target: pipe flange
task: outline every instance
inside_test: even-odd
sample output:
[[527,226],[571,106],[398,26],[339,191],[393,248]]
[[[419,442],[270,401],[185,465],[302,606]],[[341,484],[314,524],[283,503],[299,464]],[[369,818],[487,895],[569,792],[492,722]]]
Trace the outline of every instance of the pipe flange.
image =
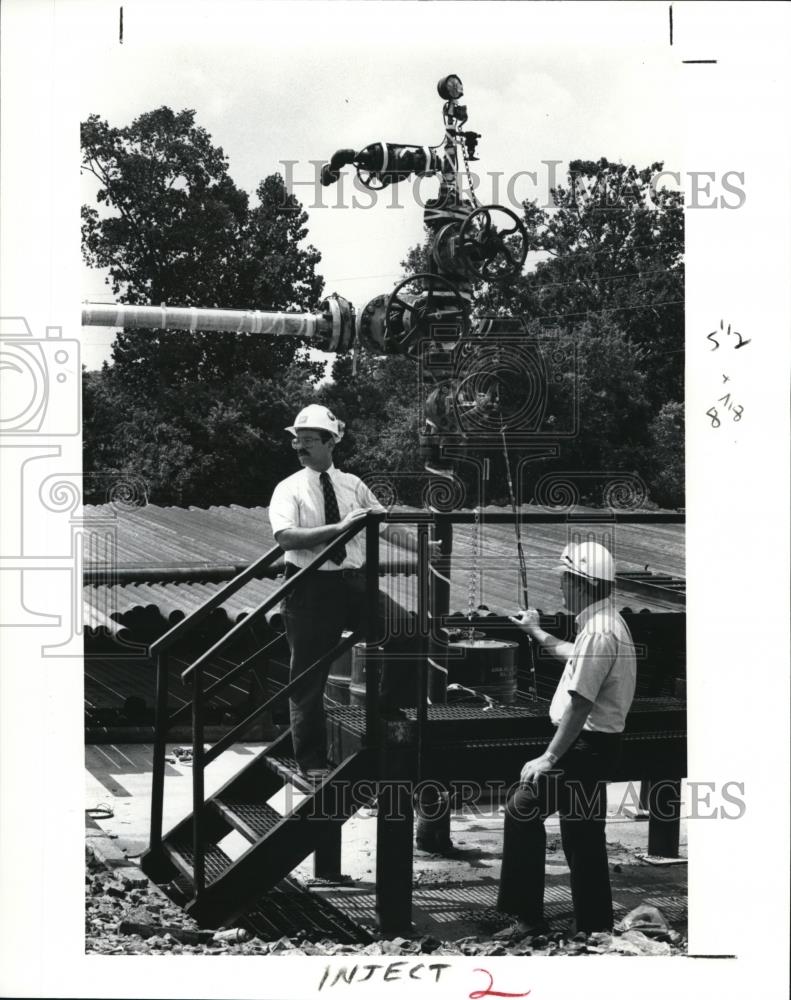
[[354,337],[354,310],[352,304],[336,292],[321,302],[320,307],[330,327],[328,336],[322,349],[331,352],[345,352],[351,348]]

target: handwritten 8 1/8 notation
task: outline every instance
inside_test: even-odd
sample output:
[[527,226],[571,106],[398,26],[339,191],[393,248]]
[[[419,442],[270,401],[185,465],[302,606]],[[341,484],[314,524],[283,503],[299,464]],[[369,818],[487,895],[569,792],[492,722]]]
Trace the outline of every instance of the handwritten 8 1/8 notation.
[[[741,420],[744,409],[743,404],[735,404],[731,402],[731,395],[729,393],[724,396],[719,398],[716,402],[724,404],[722,409],[732,413],[733,421],[737,422]],[[711,426],[717,428],[721,425],[720,416],[716,407],[712,405],[706,413],[711,419]]]

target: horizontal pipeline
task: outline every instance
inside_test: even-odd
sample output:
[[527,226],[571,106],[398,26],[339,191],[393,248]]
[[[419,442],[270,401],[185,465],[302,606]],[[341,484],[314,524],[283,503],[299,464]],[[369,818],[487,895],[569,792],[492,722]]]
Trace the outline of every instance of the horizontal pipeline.
[[83,303],[82,312],[82,326],[119,327],[125,329],[177,329],[190,331],[248,333],[270,336],[304,337],[310,339],[326,339],[332,331],[331,321],[320,313],[291,314],[287,313],[189,307],[153,306]]

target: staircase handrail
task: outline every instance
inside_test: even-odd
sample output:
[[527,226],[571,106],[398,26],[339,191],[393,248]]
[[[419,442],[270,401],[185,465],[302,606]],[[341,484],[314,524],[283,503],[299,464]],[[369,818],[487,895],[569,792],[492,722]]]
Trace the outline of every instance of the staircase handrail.
[[175,625],[150,645],[149,650],[150,657],[157,656],[173,646],[175,642],[205,620],[209,614],[237,591],[254,579],[283,553],[283,549],[277,544],[233,578],[203,604]]
[[197,671],[243,630],[259,619],[296,587],[301,580],[316,570],[328,560],[336,549],[350,540],[365,526],[370,517],[379,515],[369,514],[360,518],[347,528],[307,565],[285,581],[247,616],[238,622],[213,645],[187,667],[181,674],[182,681],[186,682],[196,669]]

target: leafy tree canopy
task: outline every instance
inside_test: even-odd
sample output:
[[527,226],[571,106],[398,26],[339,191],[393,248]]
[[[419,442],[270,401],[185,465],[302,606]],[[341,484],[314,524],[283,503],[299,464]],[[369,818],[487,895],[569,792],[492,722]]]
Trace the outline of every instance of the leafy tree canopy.
[[[315,271],[321,254],[305,244],[307,215],[277,173],[267,176],[256,189],[257,205],[250,207],[248,195],[232,182],[224,152],[196,122],[194,110],[175,112],[165,106],[140,116],[125,128],[114,128],[94,114],[81,124],[82,167],[97,179],[96,207],[85,205],[82,210],[83,257],[89,266],[107,268],[112,292],[119,302],[292,311],[308,310],[317,307],[324,281]],[[250,335],[151,331],[121,331],[113,348],[113,363],[143,392],[156,385],[188,384],[196,379],[225,381],[241,370],[267,376],[290,365],[301,345],[295,339],[273,340]]]
[[[305,242],[307,215],[276,172],[259,183],[254,204],[229,176],[227,158],[195,120],[195,111],[160,108],[137,117],[128,127],[116,128],[92,114],[81,126],[83,168],[97,180],[96,206],[82,206],[83,255],[88,265],[107,269],[114,296],[121,302],[292,311],[315,309],[322,293],[323,279],[315,272],[321,255]],[[113,364],[84,376],[84,466],[87,473],[124,473],[144,478],[152,501],[177,503],[266,502],[291,452],[283,431],[295,408],[310,399],[324,366],[313,362],[296,338],[272,339],[253,335],[136,330],[119,333],[113,348]]]
[[484,291],[482,306],[506,308],[571,332],[588,319],[605,318],[622,330],[630,342],[642,348],[648,380],[643,391],[656,409],[668,400],[683,400],[684,338],[683,196],[654,182],[664,166],[659,161],[642,170],[603,159],[596,161],[571,161],[566,185],[552,189],[550,208],[539,207],[537,202],[524,202],[523,211],[531,250],[540,252],[542,258],[533,270],[503,288],[490,287]]

